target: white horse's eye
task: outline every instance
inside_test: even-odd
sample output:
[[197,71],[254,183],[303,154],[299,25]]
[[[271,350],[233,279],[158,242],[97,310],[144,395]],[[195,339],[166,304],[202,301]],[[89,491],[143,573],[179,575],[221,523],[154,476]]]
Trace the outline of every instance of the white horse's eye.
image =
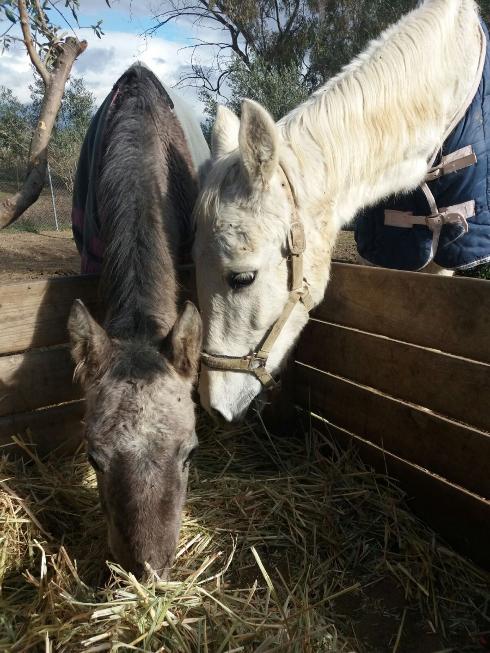
[[235,290],[251,285],[255,280],[257,272],[255,271],[249,271],[251,272],[231,273],[228,278],[228,282],[231,288]]

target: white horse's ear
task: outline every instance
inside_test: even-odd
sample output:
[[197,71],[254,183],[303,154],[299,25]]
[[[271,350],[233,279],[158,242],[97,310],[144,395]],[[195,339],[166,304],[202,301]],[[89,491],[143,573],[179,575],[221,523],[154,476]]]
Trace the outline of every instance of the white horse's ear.
[[254,101],[247,99],[242,102],[242,109],[239,136],[239,143],[243,164],[249,175],[252,182],[260,180],[265,183],[270,179],[278,163],[278,133],[272,116],[259,104]]
[[212,132],[212,140],[211,147],[213,159],[215,160],[238,148],[238,138],[240,122],[237,116],[229,109],[222,105],[218,105],[216,117]]

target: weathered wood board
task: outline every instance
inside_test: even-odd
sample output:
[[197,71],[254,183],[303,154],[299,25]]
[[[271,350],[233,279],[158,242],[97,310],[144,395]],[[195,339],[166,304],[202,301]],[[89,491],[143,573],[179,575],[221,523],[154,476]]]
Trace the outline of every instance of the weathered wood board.
[[490,363],[490,293],[487,281],[461,277],[451,278],[435,275],[397,271],[347,264],[337,263],[332,265],[331,279],[327,288],[324,302],[314,311],[314,316],[325,321],[357,328],[362,330],[483,362]]
[[427,470],[389,452],[343,429],[312,415],[310,419],[314,428],[326,433],[343,446],[354,446],[365,461],[381,474],[387,474],[398,481],[406,492],[409,505],[422,518],[436,530],[443,534],[447,541],[459,550],[467,554],[484,567],[490,569],[490,549],[487,545],[490,520],[490,502],[442,478]]
[[[0,285],[0,355],[21,352],[26,350],[66,343],[68,339],[66,324],[73,301],[79,297],[93,313],[97,314],[98,300],[98,277],[93,275],[52,278],[45,280]],[[187,265],[179,268],[179,279],[182,296],[196,300],[195,286],[193,268]]]
[[98,276],[77,276],[75,277],[60,277],[46,280],[0,285],[0,354],[20,352],[24,350],[55,345],[67,342],[68,338],[66,327],[68,316],[74,299],[80,298],[92,311],[97,302]]
[[410,496],[417,511],[452,542],[484,564],[490,566],[488,535],[490,531],[490,476],[487,471],[490,458],[490,283],[475,279],[443,277],[334,263],[324,302],[315,311],[299,341],[294,357],[291,398],[309,417],[314,426],[326,430],[343,444],[355,444],[363,457],[381,471],[387,471],[399,480]]
[[422,467],[430,470],[485,497],[490,497],[490,476],[487,471],[490,458],[490,435],[465,425],[442,417],[430,411],[388,396],[376,390],[297,362],[295,371],[296,399],[301,406],[329,419],[334,423],[375,444]]
[[368,333],[364,331],[311,319],[301,339],[301,344],[296,356],[304,363],[377,389],[393,397],[428,408],[454,420],[465,422],[483,430],[490,431],[490,364],[471,360],[403,342],[380,335]]

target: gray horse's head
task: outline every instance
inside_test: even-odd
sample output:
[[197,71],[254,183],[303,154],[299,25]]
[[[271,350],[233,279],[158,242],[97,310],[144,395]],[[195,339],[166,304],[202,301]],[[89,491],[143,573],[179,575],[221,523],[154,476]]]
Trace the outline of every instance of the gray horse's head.
[[201,321],[196,308],[189,301],[168,335],[160,341],[114,339],[94,320],[82,302],[78,301],[73,305],[68,324],[73,357],[76,364],[76,374],[83,386],[86,399],[86,444],[89,461],[96,471],[101,504],[107,518],[109,547],[113,556],[123,567],[139,576],[143,575],[147,564],[159,574],[166,577],[174,558],[180,529],[182,508],[185,500],[190,460],[197,446],[194,406],[191,395],[197,371],[201,341]]

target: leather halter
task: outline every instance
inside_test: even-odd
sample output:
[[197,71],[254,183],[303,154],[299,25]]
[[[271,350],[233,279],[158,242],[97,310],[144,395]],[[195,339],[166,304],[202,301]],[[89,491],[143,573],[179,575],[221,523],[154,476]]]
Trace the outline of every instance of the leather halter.
[[297,205],[290,182],[284,169],[280,166],[285,182],[283,186],[287,191],[288,199],[292,209],[292,218],[287,242],[288,248],[286,258],[289,270],[289,296],[281,314],[268,330],[256,350],[249,354],[241,357],[234,357],[222,355],[214,355],[203,351],[201,355],[202,362],[211,370],[232,371],[253,374],[266,389],[276,385],[276,382],[266,367],[267,361],[272,348],[288,320],[294,308],[299,301],[303,304],[308,313],[314,307],[307,283],[303,276],[303,255],[306,245],[304,229],[299,217]]

